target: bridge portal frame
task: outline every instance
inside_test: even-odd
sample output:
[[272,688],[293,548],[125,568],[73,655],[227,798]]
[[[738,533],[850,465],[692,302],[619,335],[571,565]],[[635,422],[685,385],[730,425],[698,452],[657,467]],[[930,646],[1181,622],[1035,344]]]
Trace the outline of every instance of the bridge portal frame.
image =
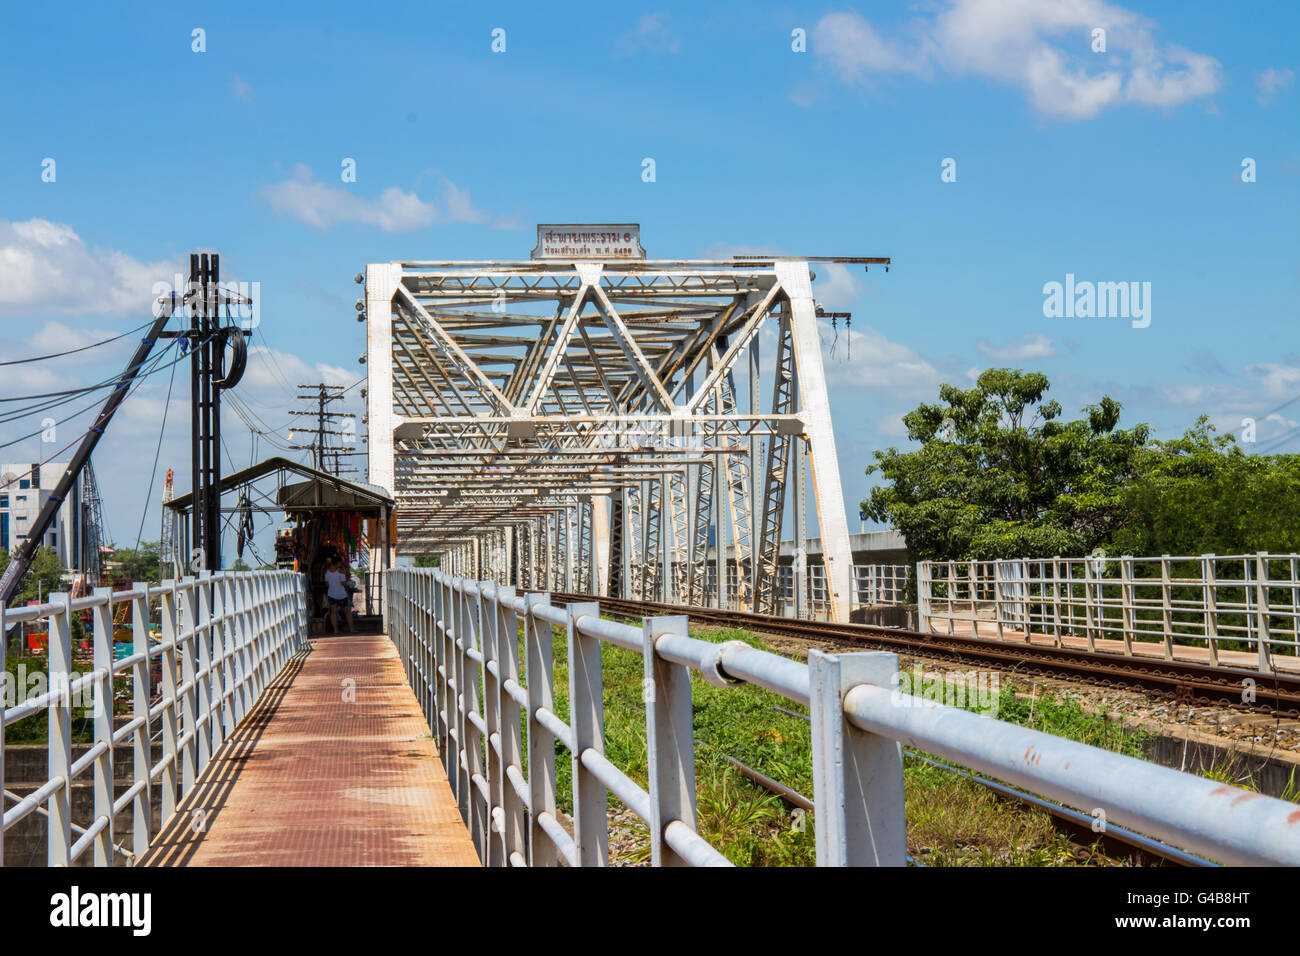
[[[807,461],[833,620],[849,619],[853,563],[823,365],[810,259],[749,257],[726,260],[484,261],[409,261],[368,264],[360,318],[367,322],[369,480],[395,495],[398,554],[440,554],[461,573],[473,574],[489,562],[518,585],[560,589],[574,583],[588,593],[780,612],[782,596],[776,582],[781,531],[791,504],[787,490]],[[793,524],[801,546],[810,526],[800,492]],[[728,587],[727,548],[733,552],[734,583]],[[739,406],[738,372],[744,383],[745,408]]]

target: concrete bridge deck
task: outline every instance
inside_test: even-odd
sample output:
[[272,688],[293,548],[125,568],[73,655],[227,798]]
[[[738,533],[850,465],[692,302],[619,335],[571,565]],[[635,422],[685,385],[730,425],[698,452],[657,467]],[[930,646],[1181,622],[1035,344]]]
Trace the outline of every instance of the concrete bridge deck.
[[363,865],[476,866],[480,863],[447,781],[435,746],[392,643],[384,635],[317,638],[284,669],[215,757],[140,863],[147,866],[358,866]]

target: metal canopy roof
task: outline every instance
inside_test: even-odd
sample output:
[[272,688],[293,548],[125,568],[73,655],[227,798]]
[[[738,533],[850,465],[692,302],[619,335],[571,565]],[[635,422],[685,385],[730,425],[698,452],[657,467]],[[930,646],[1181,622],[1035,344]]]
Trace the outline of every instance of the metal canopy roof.
[[[317,510],[368,510],[393,505],[393,498],[382,488],[373,484],[348,481],[283,457],[272,457],[238,472],[223,476],[218,489],[223,493],[236,487],[250,483],[278,471],[281,487],[277,501],[286,511]],[[191,506],[193,496],[191,492],[166,503],[167,507],[178,513],[188,511]],[[309,480],[291,485],[284,485],[285,474],[300,476]],[[313,501],[309,490],[314,484],[325,492],[319,502]]]

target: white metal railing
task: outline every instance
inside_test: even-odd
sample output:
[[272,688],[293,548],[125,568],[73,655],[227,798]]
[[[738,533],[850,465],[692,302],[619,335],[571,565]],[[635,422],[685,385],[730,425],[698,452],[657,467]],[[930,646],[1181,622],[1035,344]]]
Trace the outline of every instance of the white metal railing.
[[911,565],[869,564],[853,566],[855,604],[862,605],[901,604],[907,601],[907,586],[914,570]]
[[[899,692],[898,656],[883,651],[834,655],[811,651],[807,665],[734,641],[716,644],[689,637],[687,617],[646,617],[639,627],[602,619],[597,602],[552,607],[548,594],[518,594],[513,587],[453,577],[432,569],[399,568],[386,572],[391,636],[437,743],[458,805],[484,865],[607,865],[608,859],[607,797],[611,792],[647,824],[654,865],[727,865],[726,858],[697,834],[691,683],[695,674],[714,686],[757,685],[810,708],[817,864],[821,865],[904,865],[906,858],[901,742],[1221,863],[1300,863],[1300,826],[1290,825],[1296,805],[1232,787]],[[648,785],[645,789],[605,757],[602,647],[606,642],[643,655]],[[554,627],[566,632],[569,705],[568,721],[555,714]],[[568,752],[573,774],[572,826],[566,826],[556,802],[556,742]]]
[[920,630],[1003,638],[1049,635],[1059,647],[1063,637],[1083,638],[1089,651],[1097,650],[1097,640],[1114,639],[1117,651],[1130,655],[1144,644],[1173,659],[1177,647],[1206,648],[1209,664],[1219,664],[1221,650],[1250,652],[1260,671],[1272,671],[1275,656],[1297,657],[1300,616],[1300,554],[1253,554],[1145,557],[1094,555],[1082,558],[1013,559],[992,561],[922,561],[917,565]]
[[[95,866],[112,866],[118,856],[133,863],[149,848],[153,804],[158,801],[164,826],[211,759],[305,639],[308,607],[304,576],[287,570],[256,572],[207,572],[154,586],[139,582],[123,592],[98,587],[92,596],[73,600],[67,593],[52,593],[45,604],[0,610],[0,635],[21,622],[46,622],[48,691],[6,709],[0,698],[0,781],[6,783],[0,855],[3,862],[3,834],[35,811],[47,819],[47,865],[67,866],[92,849]],[[25,796],[10,792],[4,777],[4,727],[42,713],[47,717],[48,780]],[[85,609],[92,612],[90,669],[82,674],[73,669],[72,617]],[[93,816],[82,826],[72,821],[73,782],[86,771],[93,776]],[[87,743],[73,744],[73,699],[92,689],[93,736]],[[129,655],[117,661],[114,651],[114,608],[124,602],[131,603],[132,643]],[[132,743],[131,782],[119,796],[115,789],[115,745]],[[131,717],[118,727],[114,718],[114,678],[130,681]],[[115,830],[115,817],[132,809],[131,839],[126,842]],[[158,695],[151,685],[151,664],[157,661],[162,679]],[[152,742],[156,732],[161,738],[161,757],[154,762]],[[156,616],[159,626],[158,639],[151,639],[149,624]],[[0,669],[7,640],[0,641]],[[74,760],[74,747],[85,749]]]

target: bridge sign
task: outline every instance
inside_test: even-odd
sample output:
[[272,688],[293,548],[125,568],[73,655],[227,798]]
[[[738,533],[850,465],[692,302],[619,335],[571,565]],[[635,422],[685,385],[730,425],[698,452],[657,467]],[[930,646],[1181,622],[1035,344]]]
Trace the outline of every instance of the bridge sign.
[[645,259],[646,255],[640,243],[639,224],[538,224],[537,229],[537,244],[531,253],[531,259],[574,261],[580,260]]

